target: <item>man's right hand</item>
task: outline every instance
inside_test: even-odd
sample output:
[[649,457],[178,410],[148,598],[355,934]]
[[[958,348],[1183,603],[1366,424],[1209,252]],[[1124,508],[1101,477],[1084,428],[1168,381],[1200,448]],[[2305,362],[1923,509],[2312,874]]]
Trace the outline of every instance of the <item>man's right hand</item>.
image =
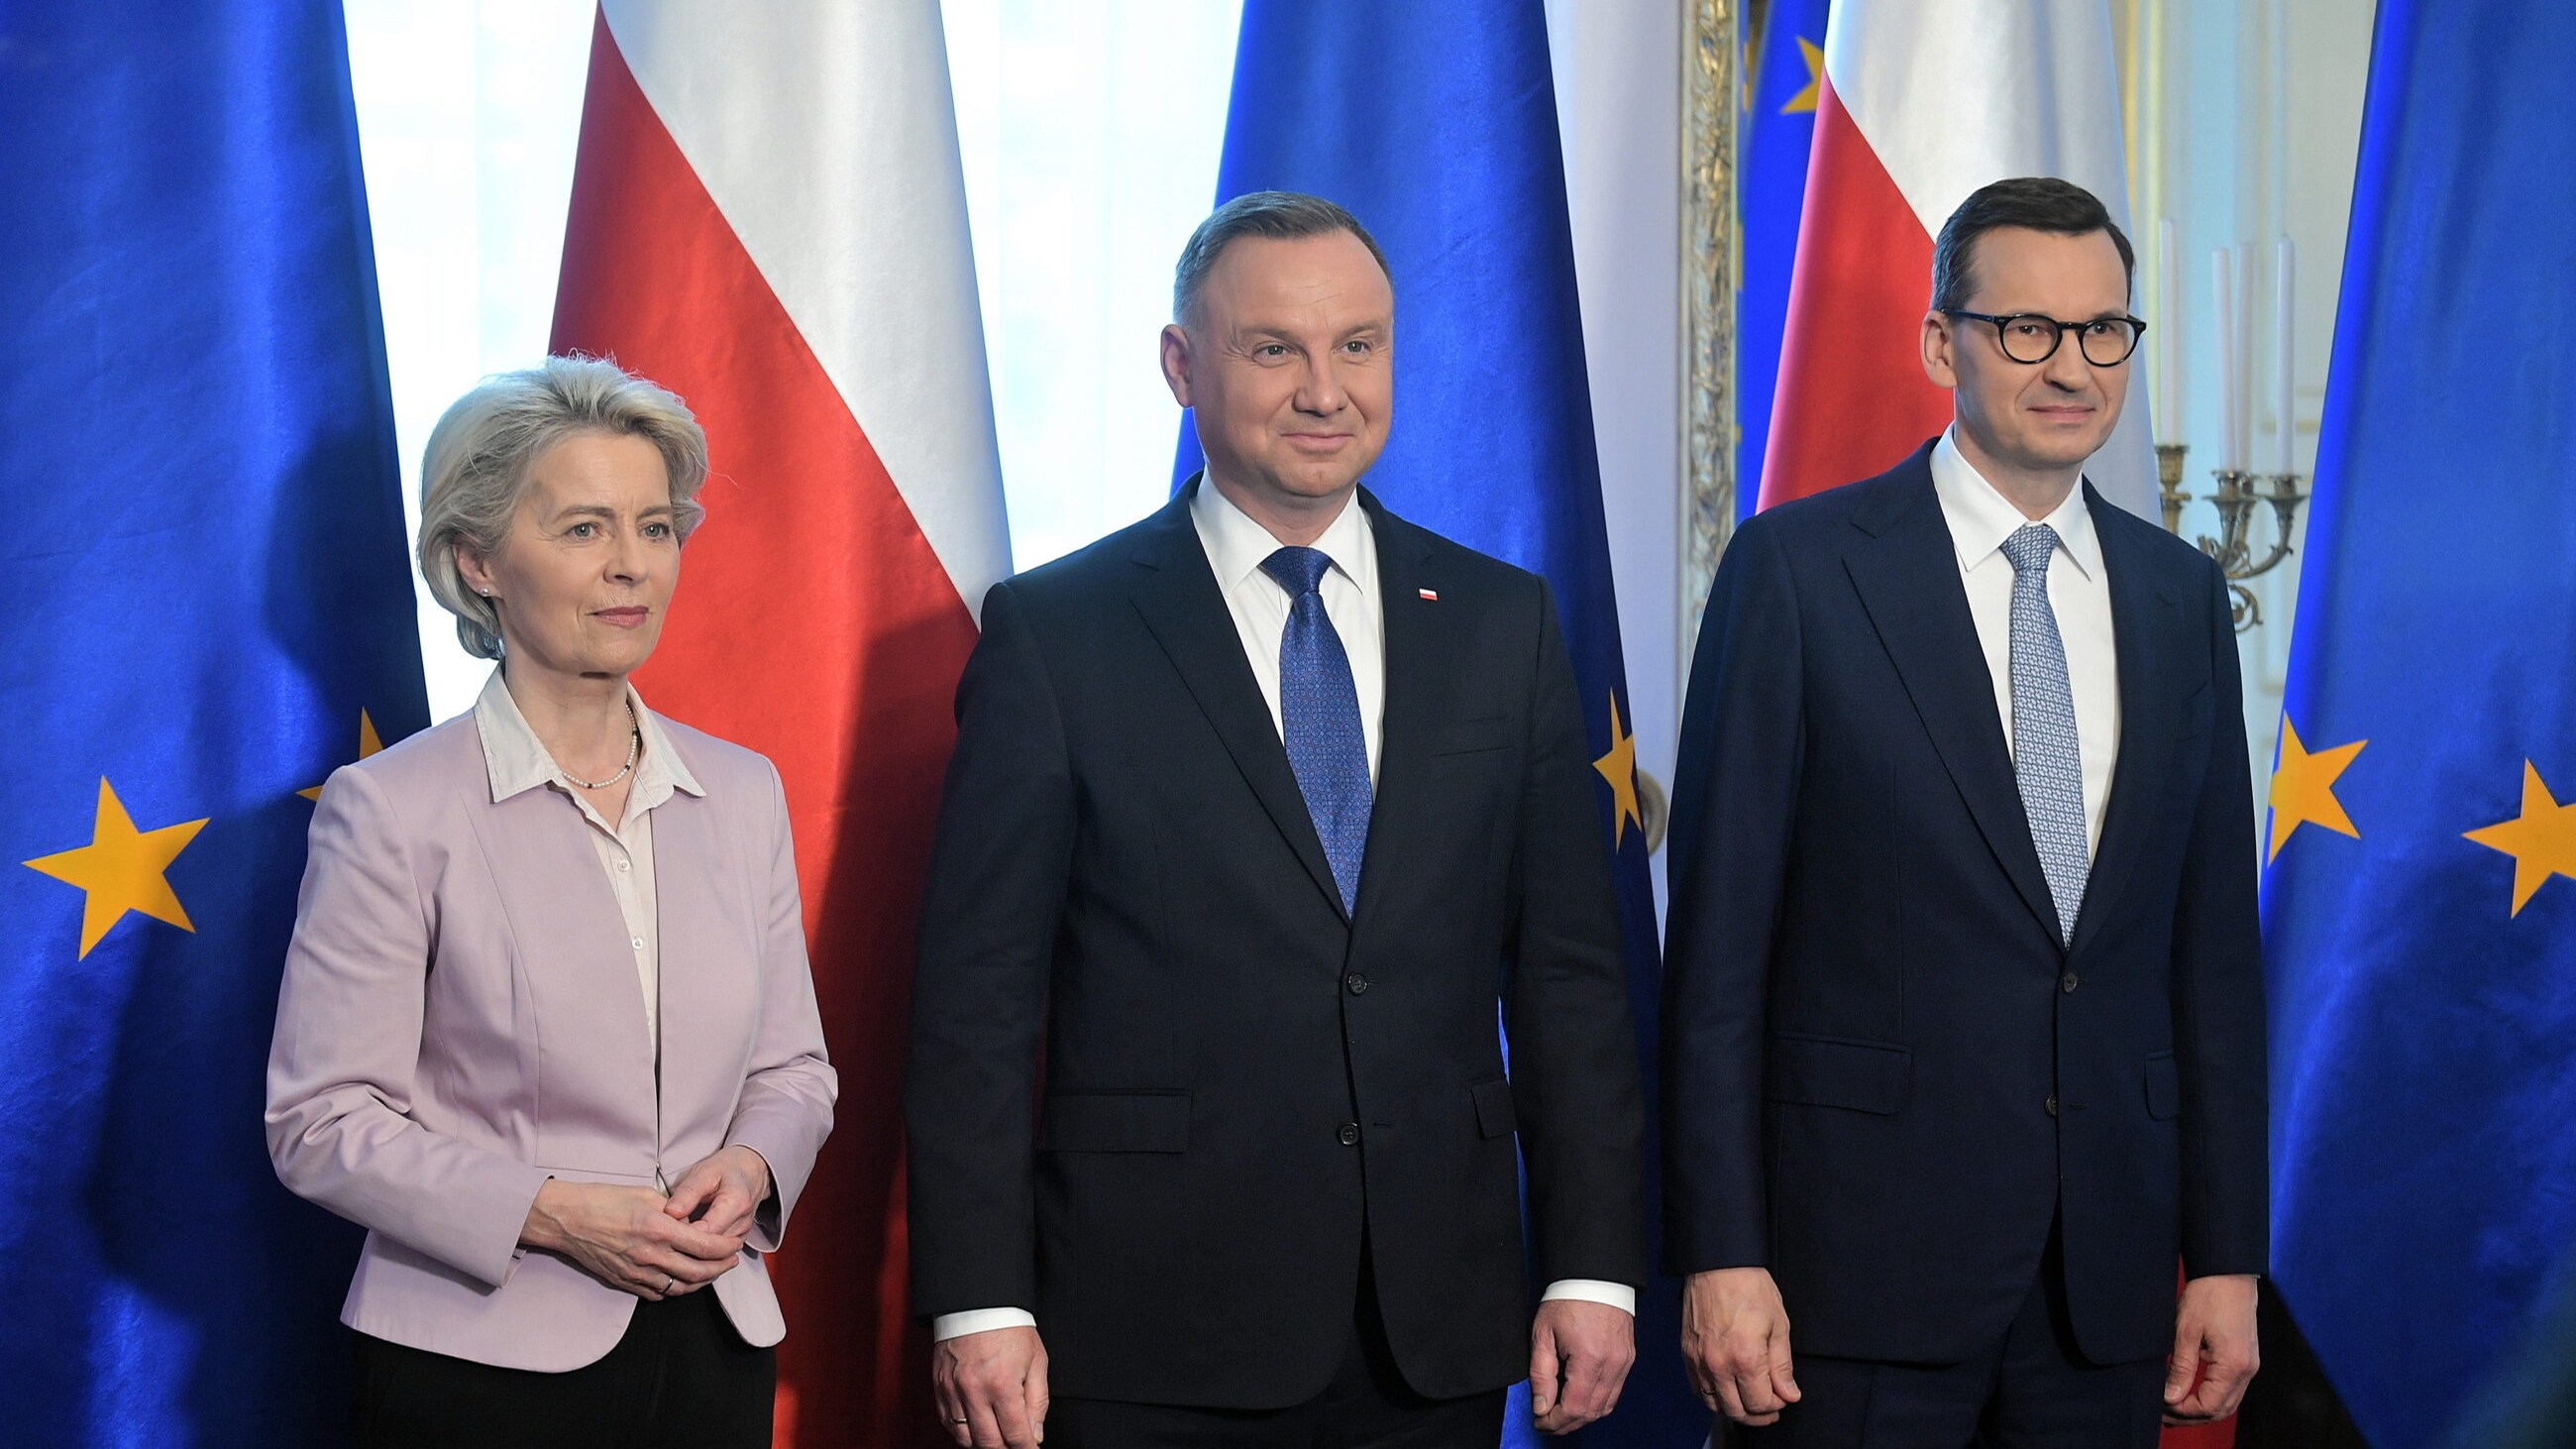
[[1027,1327],[1009,1327],[958,1336],[935,1344],[932,1368],[936,1401],[946,1429],[956,1444],[981,1449],[1028,1449],[1043,1442],[1043,1424],[1048,1408],[1047,1357],[1037,1330]]
[[1681,1347],[1695,1387],[1705,1402],[1738,1423],[1757,1427],[1776,1423],[1783,1408],[1801,1397],[1793,1376],[1788,1321],[1778,1288],[1766,1268],[1723,1268],[1694,1274],[1687,1279],[1681,1315]]

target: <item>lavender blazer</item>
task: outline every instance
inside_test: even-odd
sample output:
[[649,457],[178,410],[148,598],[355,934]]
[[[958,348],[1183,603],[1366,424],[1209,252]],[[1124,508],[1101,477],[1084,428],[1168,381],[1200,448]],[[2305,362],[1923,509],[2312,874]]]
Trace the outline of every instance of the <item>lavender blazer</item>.
[[267,1140],[278,1175],[291,1191],[369,1228],[341,1321],[377,1338],[493,1365],[561,1372],[598,1360],[620,1339],[638,1300],[516,1240],[545,1178],[654,1186],[728,1144],[749,1145],[768,1161],[775,1186],[738,1265],[711,1288],[746,1342],[772,1345],[785,1331],[766,1265],[830,1126],[838,1079],[827,1060],[808,966],[787,816],[778,775],[765,757],[663,719],[663,732],[706,794],[676,793],[653,812],[663,1040],[658,1084],[637,974],[618,906],[579,813],[543,789],[495,803],[471,712],[335,772],[319,797],[267,1075]]

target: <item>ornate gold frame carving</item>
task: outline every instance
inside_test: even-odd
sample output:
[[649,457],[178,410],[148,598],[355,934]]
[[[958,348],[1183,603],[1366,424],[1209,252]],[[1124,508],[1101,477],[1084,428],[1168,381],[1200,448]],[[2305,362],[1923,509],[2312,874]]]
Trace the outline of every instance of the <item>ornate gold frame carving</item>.
[[1740,111],[1743,7],[1739,0],[1684,0],[1681,163],[1682,287],[1680,566],[1678,664],[1685,687],[1692,647],[1719,556],[1731,535],[1736,511],[1736,308],[1739,264],[1737,119]]

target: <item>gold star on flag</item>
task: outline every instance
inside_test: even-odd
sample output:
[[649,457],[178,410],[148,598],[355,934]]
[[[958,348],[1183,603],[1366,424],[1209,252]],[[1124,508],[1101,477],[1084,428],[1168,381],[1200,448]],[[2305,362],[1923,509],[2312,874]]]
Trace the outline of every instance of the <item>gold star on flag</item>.
[[1615,692],[1610,699],[1610,730],[1612,745],[1609,752],[1594,762],[1595,769],[1604,777],[1612,789],[1617,810],[1614,820],[1614,851],[1623,841],[1628,822],[1635,821],[1642,834],[1644,824],[1636,783],[1635,745],[1633,736],[1622,724]]
[[[383,747],[376,729],[366,711],[362,708],[359,726],[359,741],[357,759],[364,760],[381,751]],[[296,792],[308,800],[318,800],[322,787],[317,785]]]
[[129,910],[193,932],[194,928],[164,873],[209,820],[202,819],[140,832],[105,777],[101,778],[90,845],[23,862],[26,866],[84,890],[86,897],[78,956],[84,958]]
[[2465,838],[2515,858],[2514,887],[2511,915],[2516,915],[2553,873],[2576,878],[2576,799],[2563,806],[2556,801],[2530,761],[2526,759],[2519,818],[2465,833]]
[[1790,98],[1781,108],[1779,114],[1814,113],[1819,109],[1822,78],[1822,53],[1820,47],[1801,36],[1795,38],[1808,71],[1808,81],[1805,87]]
[[2284,714],[2278,762],[2269,788],[2268,803],[2272,814],[2267,862],[2276,859],[2286,841],[2301,824],[2314,824],[2356,839],[2360,834],[2333,792],[2334,783],[2369,741],[2358,741],[2313,753],[2307,752],[2289,720]]

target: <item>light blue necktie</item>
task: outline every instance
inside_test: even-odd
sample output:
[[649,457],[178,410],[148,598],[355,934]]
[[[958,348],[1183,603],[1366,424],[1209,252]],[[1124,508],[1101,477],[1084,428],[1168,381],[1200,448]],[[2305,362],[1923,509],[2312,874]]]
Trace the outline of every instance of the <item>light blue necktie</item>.
[[2048,595],[2046,577],[2059,536],[2047,525],[2033,524],[2019,528],[2001,546],[2015,571],[2010,614],[2010,674],[2014,767],[2032,836],[2065,940],[2070,944],[2086,888],[2090,866],[2078,731],[2063,641]]
[[1347,911],[1354,911],[1371,812],[1372,794],[1365,740],[1352,670],[1345,649],[1327,614],[1318,586],[1331,565],[1329,555],[1312,548],[1291,546],[1278,549],[1260,567],[1292,596],[1291,610],[1279,649],[1281,720],[1285,749]]

